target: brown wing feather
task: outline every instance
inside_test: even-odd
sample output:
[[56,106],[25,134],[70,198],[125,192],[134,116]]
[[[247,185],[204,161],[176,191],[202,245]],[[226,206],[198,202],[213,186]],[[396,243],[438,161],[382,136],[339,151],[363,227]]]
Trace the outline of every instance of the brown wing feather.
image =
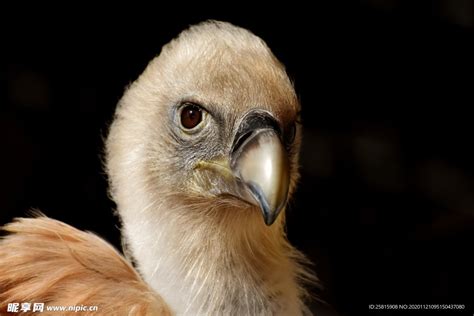
[[[80,231],[64,223],[44,217],[32,219],[20,218],[2,228],[9,234],[0,241],[0,314],[6,313],[8,303],[35,302],[42,302],[46,305],[62,305],[66,306],[97,305],[99,311],[88,314],[125,315],[171,315],[170,311],[161,298],[148,287],[133,268],[112,246],[93,234]],[[58,312],[52,313],[58,316]]]

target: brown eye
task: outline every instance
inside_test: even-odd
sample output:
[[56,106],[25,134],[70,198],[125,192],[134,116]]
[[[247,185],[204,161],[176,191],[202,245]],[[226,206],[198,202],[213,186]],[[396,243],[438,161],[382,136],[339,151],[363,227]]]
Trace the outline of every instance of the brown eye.
[[198,125],[199,125],[202,120],[202,109],[198,106],[194,104],[187,104],[182,108],[181,115],[181,123],[184,128],[188,129],[192,129]]

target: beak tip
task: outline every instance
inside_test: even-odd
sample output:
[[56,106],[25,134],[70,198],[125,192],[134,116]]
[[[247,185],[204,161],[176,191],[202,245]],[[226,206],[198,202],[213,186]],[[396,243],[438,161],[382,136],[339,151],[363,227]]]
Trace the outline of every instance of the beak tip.
[[270,226],[274,223],[280,212],[283,208],[283,205],[275,206],[270,206],[269,202],[259,186],[252,183],[247,184],[252,194],[260,207],[263,218],[266,225]]
[[275,221],[277,217],[274,213],[266,211],[263,211],[263,213],[264,221],[267,226],[271,226]]
[[267,226],[271,226],[276,220],[279,216],[279,215],[285,208],[286,203],[283,204],[274,209],[262,208],[262,211],[265,223]]

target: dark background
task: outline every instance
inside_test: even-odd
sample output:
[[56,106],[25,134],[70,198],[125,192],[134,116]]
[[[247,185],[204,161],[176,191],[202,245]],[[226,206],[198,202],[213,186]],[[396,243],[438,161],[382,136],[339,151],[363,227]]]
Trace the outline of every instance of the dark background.
[[[474,211],[473,128],[471,110],[473,103],[473,5],[471,1],[333,1],[305,7],[287,4],[259,9],[240,3],[201,8],[178,3],[179,8],[133,7],[96,9],[27,7],[4,10],[1,24],[0,167],[0,225],[17,216],[26,216],[30,208],[37,208],[49,216],[99,234],[119,248],[118,220],[112,214],[115,205],[107,197],[106,180],[101,165],[103,141],[115,107],[126,86],[138,76],[163,45],[189,25],[209,18],[229,21],[249,29],[264,39],[287,67],[302,101],[304,133],[301,184],[289,211],[288,228],[290,240],[311,258],[324,288],[313,291],[341,315],[392,315],[385,311],[369,311],[368,304],[465,304],[468,311],[431,312],[435,315],[471,315],[474,304]],[[422,313],[398,311],[394,315]]]

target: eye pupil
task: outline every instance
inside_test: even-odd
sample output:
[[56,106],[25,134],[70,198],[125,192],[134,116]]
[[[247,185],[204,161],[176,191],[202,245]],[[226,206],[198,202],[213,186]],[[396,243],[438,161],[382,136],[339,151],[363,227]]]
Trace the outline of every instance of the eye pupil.
[[196,105],[192,104],[189,104],[184,107],[181,112],[181,123],[183,127],[187,129],[191,129],[197,126],[202,120],[202,112],[201,108]]

